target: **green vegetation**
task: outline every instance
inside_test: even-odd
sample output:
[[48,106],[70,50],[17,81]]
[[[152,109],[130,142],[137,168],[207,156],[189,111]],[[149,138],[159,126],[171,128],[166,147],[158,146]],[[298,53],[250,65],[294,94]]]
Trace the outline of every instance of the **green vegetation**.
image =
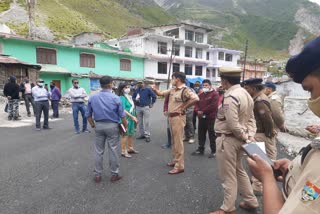
[[18,24],[6,23],[7,26],[11,29],[17,34],[20,35],[27,36],[29,32],[29,27],[27,23],[22,24]]
[[6,11],[10,9],[10,2],[11,4],[12,0],[1,0],[0,3],[0,13]]

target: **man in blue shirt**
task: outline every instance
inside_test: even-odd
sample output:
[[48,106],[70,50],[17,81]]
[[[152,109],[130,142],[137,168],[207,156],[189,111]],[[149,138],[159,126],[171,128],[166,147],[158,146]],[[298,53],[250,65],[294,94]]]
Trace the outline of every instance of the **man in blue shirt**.
[[53,110],[53,114],[52,117],[55,118],[59,118],[59,103],[61,98],[61,94],[59,88],[55,86],[55,83],[54,82],[50,82],[51,96],[51,105]]
[[138,87],[135,91],[132,98],[135,103],[136,107],[136,114],[138,118],[139,123],[139,128],[140,136],[136,139],[146,139],[146,142],[150,142],[150,108],[152,108],[154,103],[156,102],[156,98],[157,98],[155,94],[150,88],[145,86],[145,82],[139,81],[141,82],[137,82],[138,86]]
[[113,79],[109,76],[103,76],[100,80],[100,84],[102,89],[99,93],[92,95],[89,99],[87,111],[86,116],[92,128],[95,128],[96,135],[95,144],[95,167],[94,171],[95,175],[95,182],[98,183],[101,181],[101,175],[103,167],[103,156],[105,149],[105,144],[107,143],[109,150],[109,160],[111,171],[111,182],[119,181],[122,177],[119,174],[119,168],[120,164],[119,155],[120,142],[119,125],[120,119],[126,130],[127,128],[127,124],[126,115],[123,108],[121,101],[119,97],[112,93]]

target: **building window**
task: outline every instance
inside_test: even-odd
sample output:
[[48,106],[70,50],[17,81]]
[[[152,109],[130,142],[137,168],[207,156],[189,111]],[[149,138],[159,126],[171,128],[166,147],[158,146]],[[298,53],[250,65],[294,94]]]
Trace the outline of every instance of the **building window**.
[[180,56],[180,45],[174,45],[173,48],[173,55],[178,56]]
[[42,64],[52,64],[56,65],[57,63],[56,50],[54,49],[40,48],[36,48],[36,51],[37,63]]
[[173,74],[175,72],[179,72],[180,70],[180,64],[178,63],[173,63]]
[[206,52],[206,60],[210,60],[210,52]]
[[186,45],[185,50],[185,57],[192,57],[192,47],[187,47]]
[[165,62],[158,62],[158,74],[167,74],[167,63]]
[[202,76],[202,71],[203,67],[201,66],[196,66],[195,71],[195,75],[198,76]]
[[168,36],[172,37],[179,38],[179,28],[175,28],[177,29],[170,30],[165,32],[165,35]]
[[188,75],[192,75],[192,67],[194,67],[190,64],[185,64],[185,74]]
[[120,70],[123,71],[131,71],[131,60],[127,59],[120,59]]
[[233,58],[233,55],[231,54],[226,54],[226,56],[225,60],[231,62],[232,62]]
[[80,67],[96,68],[95,67],[95,56],[96,55],[92,54],[81,53],[80,56]]
[[216,69],[213,69],[212,72],[212,76],[215,78],[217,74]]
[[185,33],[185,39],[191,41],[195,40],[194,39],[194,32],[192,31],[186,30]]
[[161,54],[167,54],[167,43],[162,42],[158,42],[158,53]]
[[195,41],[199,43],[203,43],[204,39],[204,34],[202,33],[195,33]]
[[197,48],[196,51],[196,58],[201,59],[202,59],[202,54],[203,50],[199,48]]
[[219,52],[218,57],[219,60],[224,60],[224,52]]
[[206,72],[206,78],[211,78],[211,73],[209,69],[207,67]]

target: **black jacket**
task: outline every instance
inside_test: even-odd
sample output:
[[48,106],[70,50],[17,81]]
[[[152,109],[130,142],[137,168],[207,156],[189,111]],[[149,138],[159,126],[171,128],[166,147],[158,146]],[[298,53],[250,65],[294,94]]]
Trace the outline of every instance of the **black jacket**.
[[10,96],[12,100],[13,99],[19,99],[19,94],[20,88],[19,90],[19,85],[15,83],[10,82],[6,84],[5,83],[4,90],[3,92],[6,97]]

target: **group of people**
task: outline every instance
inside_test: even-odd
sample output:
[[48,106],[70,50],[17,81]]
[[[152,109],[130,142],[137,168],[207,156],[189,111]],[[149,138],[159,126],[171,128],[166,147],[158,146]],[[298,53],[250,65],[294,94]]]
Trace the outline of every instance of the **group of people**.
[[[318,213],[320,209],[320,173],[317,167],[317,163],[320,159],[320,138],[315,138],[313,142],[305,148],[297,158],[292,161],[286,159],[276,160],[277,156],[276,137],[279,131],[286,132],[281,99],[276,92],[276,86],[270,82],[263,84],[261,79],[254,78],[241,82],[242,69],[229,67],[223,67],[218,70],[221,78],[221,87],[215,90],[212,86],[210,80],[205,80],[201,83],[202,89],[196,87],[192,89],[186,86],[186,75],[182,72],[173,72],[171,80],[172,88],[164,91],[159,91],[155,85],[148,87],[142,82],[138,82],[136,90],[132,93],[130,83],[121,83],[118,88],[118,95],[113,91],[114,81],[111,76],[104,76],[100,79],[101,91],[89,97],[87,106],[85,102],[87,95],[84,89],[80,87],[77,79],[72,80],[73,87],[69,89],[65,96],[71,98],[74,121],[75,133],[80,134],[78,115],[80,110],[83,120],[82,132],[89,132],[87,128],[87,120],[95,132],[94,150],[95,154],[94,179],[98,184],[102,180],[103,160],[106,144],[108,149],[112,183],[121,179],[120,173],[119,152],[121,143],[121,155],[126,158],[130,158],[132,154],[139,154],[134,148],[134,139],[136,127],[140,127],[138,139],[145,139],[147,143],[151,141],[150,126],[150,109],[156,101],[156,95],[165,97],[164,114],[167,118],[168,128],[168,143],[165,148],[172,147],[172,160],[165,165],[171,168],[168,173],[173,175],[185,172],[184,155],[184,140],[189,142],[193,136],[188,134],[187,119],[192,122],[195,114],[198,119],[198,148],[192,155],[204,155],[206,135],[209,135],[211,153],[209,157],[216,157],[224,195],[220,209],[210,214],[234,214],[236,209],[235,204],[239,191],[243,199],[239,206],[244,209],[250,210],[259,207],[256,195],[263,194],[264,213],[268,214],[279,213],[302,213],[306,211],[312,213]],[[286,68],[287,73],[306,90],[312,94],[308,102],[309,108],[320,118],[320,36],[307,44],[301,53],[289,59]],[[43,80],[38,80],[36,86],[31,89],[32,98],[35,102],[36,128],[40,130],[40,119],[42,110],[45,116],[44,129],[49,129],[48,119],[49,99],[52,95],[53,90],[47,91],[43,86]],[[275,162],[273,167],[257,155],[248,156],[247,161],[253,175],[250,179],[243,166],[244,151],[242,146],[247,143],[264,142],[268,157]],[[9,119],[18,119],[15,107],[20,93],[9,93],[8,91],[19,90],[14,77],[10,77],[10,84],[6,85],[5,93],[10,103]],[[283,194],[279,191],[276,181],[284,181]],[[30,95],[30,89],[27,85],[25,89],[25,95]],[[275,177],[274,170],[281,171],[280,177]]]

